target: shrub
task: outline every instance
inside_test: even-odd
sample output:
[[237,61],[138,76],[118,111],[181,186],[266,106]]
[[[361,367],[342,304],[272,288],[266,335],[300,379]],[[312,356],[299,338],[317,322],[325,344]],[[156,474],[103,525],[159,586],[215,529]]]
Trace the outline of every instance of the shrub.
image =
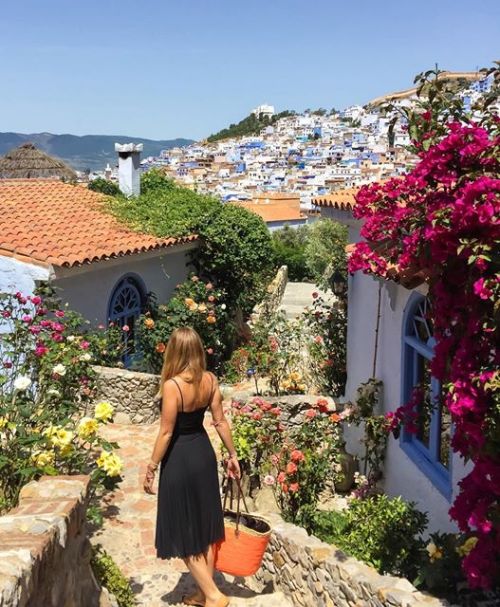
[[319,389],[335,396],[343,394],[347,377],[346,370],[346,364],[347,347],[346,342],[347,322],[345,306],[341,303],[329,304],[316,294],[314,294],[313,306],[304,313],[305,323],[313,338],[309,343],[309,351],[312,370]]
[[89,182],[88,189],[97,192],[104,194],[108,196],[120,196],[121,192],[118,185],[114,182],[108,180],[101,177],[99,177]]
[[157,192],[159,193],[169,191],[173,191],[176,187],[174,182],[171,178],[167,177],[164,171],[159,168],[152,168],[141,175],[140,183],[141,187],[141,194],[149,194],[153,192]]
[[42,475],[85,473],[91,475],[93,496],[114,486],[120,475],[121,461],[112,451],[118,446],[99,437],[98,431],[100,424],[105,423],[112,417],[113,409],[108,403],[97,403],[93,416],[80,417],[79,410],[88,408],[94,393],[95,374],[92,368],[93,358],[90,343],[79,330],[82,320],[76,315],[52,305],[49,298],[46,303],[39,295],[24,297],[21,293],[0,296],[0,362],[0,501],[3,508],[9,508],[16,503],[21,488],[25,483]]
[[100,585],[104,587],[116,597],[119,607],[134,607],[137,603],[129,582],[112,558],[100,545],[92,547],[91,565],[95,575]]
[[312,275],[307,265],[307,261],[305,252],[308,230],[308,226],[301,226],[296,229],[286,225],[285,227],[274,232],[272,238],[275,260],[278,266],[286,265],[288,268],[288,276],[290,281],[305,281],[311,279]]
[[315,516],[316,526],[313,532],[321,539],[333,543],[351,555],[375,567],[379,572],[406,577],[411,580],[415,579],[418,572],[421,550],[425,546],[420,536],[427,524],[427,515],[416,509],[414,502],[407,503],[400,497],[390,498],[385,495],[376,495],[363,499],[353,499],[342,515],[342,521],[337,513],[328,513]]
[[225,359],[227,350],[230,346],[233,333],[226,302],[226,293],[213,285],[200,279],[193,274],[188,280],[177,287],[171,299],[165,304],[158,305],[151,299],[147,313],[141,316],[137,324],[137,338],[141,356],[134,366],[150,372],[159,373],[163,363],[163,353],[170,335],[174,329],[183,326],[191,326],[198,332],[204,343],[208,367],[213,370],[217,370]]

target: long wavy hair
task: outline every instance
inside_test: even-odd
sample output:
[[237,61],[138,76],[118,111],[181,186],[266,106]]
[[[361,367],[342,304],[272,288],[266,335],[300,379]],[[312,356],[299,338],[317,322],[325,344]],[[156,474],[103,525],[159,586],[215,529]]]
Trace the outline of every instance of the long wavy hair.
[[171,335],[164,353],[158,397],[162,397],[163,386],[166,380],[182,374],[184,381],[194,384],[195,394],[198,394],[203,375],[206,370],[206,362],[204,346],[198,333],[192,327],[181,327],[174,330]]

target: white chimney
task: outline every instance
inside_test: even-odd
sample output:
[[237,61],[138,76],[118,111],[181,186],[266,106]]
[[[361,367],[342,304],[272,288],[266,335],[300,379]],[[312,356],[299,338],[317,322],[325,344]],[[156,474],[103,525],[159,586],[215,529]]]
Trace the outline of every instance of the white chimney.
[[119,162],[119,187],[123,194],[127,196],[138,196],[140,193],[140,154],[143,149],[143,144],[133,144],[135,143],[121,144],[115,143],[115,151],[118,152]]

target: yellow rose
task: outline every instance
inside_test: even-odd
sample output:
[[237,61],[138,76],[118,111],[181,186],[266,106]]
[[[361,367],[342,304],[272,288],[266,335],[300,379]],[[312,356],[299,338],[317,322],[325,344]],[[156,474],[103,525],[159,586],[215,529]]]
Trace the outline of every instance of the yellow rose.
[[99,457],[96,461],[97,466],[102,469],[106,472],[107,476],[112,477],[119,476],[123,466],[121,459],[115,454],[107,451],[103,451]]
[[80,421],[77,428],[77,432],[79,437],[85,440],[93,436],[97,432],[98,426],[98,422],[96,419],[88,417],[83,417]]
[[95,407],[94,415],[96,419],[103,422],[107,422],[112,418],[114,410],[113,406],[108,402],[102,401],[97,403]]
[[456,551],[459,555],[463,557],[468,555],[478,542],[478,538],[474,536],[468,538],[461,546],[457,547]]
[[203,313],[207,311],[207,307],[205,303],[201,303],[200,305],[199,303],[198,310],[199,312]]
[[148,318],[145,319],[144,324],[147,327],[145,328],[152,329],[155,325],[155,323],[153,319],[148,317]]
[[52,445],[58,448],[62,451],[63,450],[68,450],[68,447],[73,439],[74,433],[70,431],[60,428],[50,438]]
[[290,372],[289,379],[293,382],[298,382],[301,378],[301,377],[300,373],[296,372],[292,372],[291,374]]
[[426,549],[429,555],[431,562],[442,558],[443,554],[441,550],[437,547],[435,543],[431,541],[426,547]]
[[73,445],[69,443],[70,444],[64,444],[61,446],[59,451],[62,458],[63,457],[64,458],[70,456],[73,452]]
[[44,467],[49,465],[53,465],[55,457],[53,451],[44,450],[40,452],[36,452],[32,454],[32,460],[34,464],[38,467]]
[[191,306],[195,305],[195,301],[191,298],[186,298],[185,300],[185,304],[187,307],[191,307]]

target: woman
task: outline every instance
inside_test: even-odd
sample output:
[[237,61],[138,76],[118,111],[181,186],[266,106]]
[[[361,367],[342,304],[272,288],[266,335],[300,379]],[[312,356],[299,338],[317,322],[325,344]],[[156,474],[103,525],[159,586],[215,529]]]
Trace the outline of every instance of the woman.
[[159,559],[178,557],[183,559],[199,587],[199,591],[194,596],[182,598],[185,604],[203,607],[226,607],[230,600],[220,592],[213,579],[214,567],[214,552],[213,545],[224,538],[224,526],[215,453],[203,425],[204,412],[210,407],[214,424],[229,454],[227,469],[229,477],[240,476],[240,470],[229,426],[223,412],[221,394],[216,377],[207,371],[203,344],[198,334],[192,328],[184,327],[173,331],[165,351],[160,385],[161,409],[160,427],[144,482],[144,490],[152,495],[155,473],[160,465],[156,538],[155,543]]

